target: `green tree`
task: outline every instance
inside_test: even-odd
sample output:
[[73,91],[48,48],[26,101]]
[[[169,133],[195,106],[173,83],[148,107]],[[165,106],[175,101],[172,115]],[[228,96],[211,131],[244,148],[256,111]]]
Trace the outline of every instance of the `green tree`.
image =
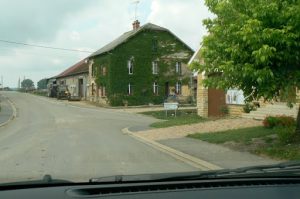
[[26,79],[22,81],[21,84],[21,88],[27,90],[35,88],[34,87],[34,82],[30,79]]
[[47,79],[40,79],[42,80],[38,81],[37,86],[38,89],[47,89]]
[[[273,99],[280,96],[284,96],[288,102],[294,102],[295,98],[295,88],[300,86],[300,0],[206,0],[206,4],[211,12],[216,16],[212,19],[207,19],[203,21],[210,34],[203,39],[202,46],[201,55],[203,62],[193,64],[193,68],[206,72],[209,76],[204,83],[207,87],[213,87],[225,89],[232,88],[237,88],[243,90],[246,96],[251,95],[247,100],[257,99],[261,97],[267,100]],[[300,116],[298,112],[298,126],[297,131],[300,131]]]

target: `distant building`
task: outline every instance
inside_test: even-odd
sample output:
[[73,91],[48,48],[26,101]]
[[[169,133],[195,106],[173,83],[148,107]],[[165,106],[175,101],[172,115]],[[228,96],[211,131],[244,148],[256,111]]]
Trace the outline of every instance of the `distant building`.
[[193,50],[169,30],[165,28],[149,23],[140,27],[140,21],[134,21],[132,30],[125,33],[88,57],[89,63],[89,75],[88,100],[113,106],[128,105],[161,104],[168,95],[177,95],[182,102],[187,102],[192,94],[190,84],[191,84],[192,72],[188,69],[187,64],[193,54]]
[[49,79],[48,80],[48,88],[50,88],[54,85],[60,86],[61,85],[66,85],[72,97],[77,97],[81,99],[86,99],[87,95],[88,73],[89,73],[87,60],[85,59],[84,59],[72,66],[67,69],[58,75]]

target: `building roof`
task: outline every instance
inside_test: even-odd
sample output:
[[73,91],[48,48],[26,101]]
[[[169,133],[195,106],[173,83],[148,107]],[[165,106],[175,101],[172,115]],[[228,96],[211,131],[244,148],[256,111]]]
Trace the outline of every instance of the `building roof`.
[[166,31],[173,35],[175,37],[184,44],[191,50],[194,51],[190,47],[181,40],[174,34],[169,30],[167,29],[151,23],[147,23],[136,30],[132,30],[128,32],[126,32],[122,35],[108,44],[103,47],[88,57],[90,58],[108,52],[114,49],[123,43],[127,42],[129,39],[136,35],[140,32],[144,30],[151,30]]
[[200,53],[201,47],[198,48],[198,49],[191,58],[188,63],[188,65],[192,64],[193,61],[200,61]]
[[58,75],[52,78],[61,78],[69,76],[78,75],[78,74],[87,73],[89,72],[89,68],[88,63],[86,60],[87,59],[84,59],[74,65],[70,67]]

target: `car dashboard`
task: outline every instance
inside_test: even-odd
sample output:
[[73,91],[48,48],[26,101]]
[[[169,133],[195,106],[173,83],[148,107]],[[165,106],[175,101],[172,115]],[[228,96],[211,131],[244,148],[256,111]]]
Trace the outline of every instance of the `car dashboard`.
[[87,184],[66,185],[32,186],[21,187],[23,186],[2,188],[0,192],[0,198],[10,199],[21,198],[27,198],[36,199],[40,198],[47,199],[92,198],[125,199],[130,198],[144,198],[148,199],[167,198],[173,199],[178,198],[222,198],[226,199],[239,198],[248,199],[253,198],[258,199],[273,198],[271,199],[281,198],[298,199],[300,195],[300,178],[260,178],[250,179],[246,178],[244,179],[228,179],[200,180],[166,182],[145,182],[141,183],[137,182],[129,183]]

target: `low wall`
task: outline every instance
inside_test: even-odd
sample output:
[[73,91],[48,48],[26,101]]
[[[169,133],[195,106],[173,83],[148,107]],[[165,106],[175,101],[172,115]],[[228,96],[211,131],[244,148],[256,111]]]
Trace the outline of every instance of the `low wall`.
[[244,105],[228,104],[227,104],[229,112],[229,115],[232,116],[241,116],[244,112],[243,108],[244,106]]

